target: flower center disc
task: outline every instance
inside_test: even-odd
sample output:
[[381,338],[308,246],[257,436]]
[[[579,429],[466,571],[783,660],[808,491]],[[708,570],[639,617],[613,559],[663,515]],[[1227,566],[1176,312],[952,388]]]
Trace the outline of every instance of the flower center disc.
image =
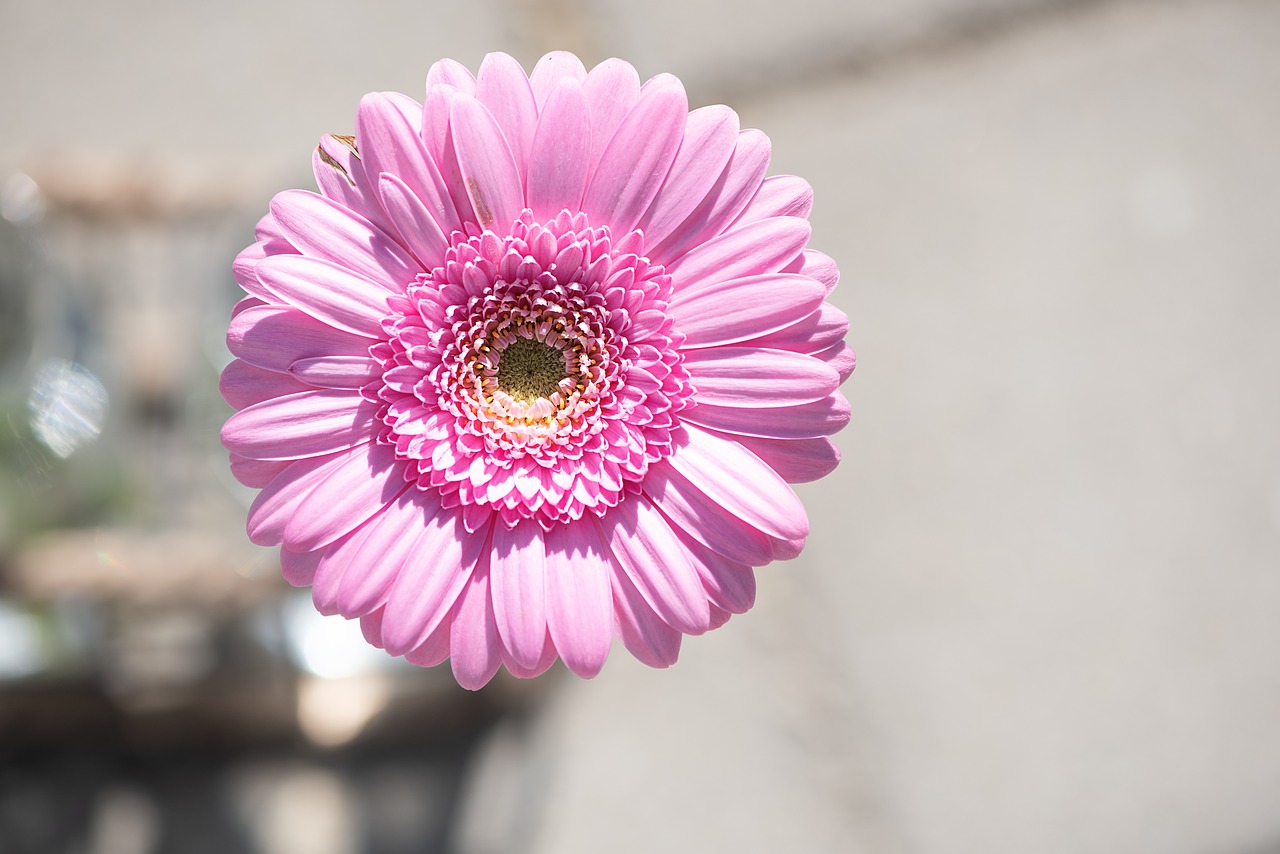
[[526,338],[519,338],[507,346],[500,355],[496,379],[498,388],[517,400],[532,402],[540,398],[549,398],[559,390],[559,383],[567,377],[564,354],[558,349],[542,342]]

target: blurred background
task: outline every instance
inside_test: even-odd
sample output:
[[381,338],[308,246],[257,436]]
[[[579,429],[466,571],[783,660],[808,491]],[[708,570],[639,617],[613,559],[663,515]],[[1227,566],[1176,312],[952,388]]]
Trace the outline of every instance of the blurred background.
[[[1261,854],[1280,851],[1280,63],[1280,3],[1273,0],[709,0],[474,0],[468,3],[221,2],[216,4],[0,0],[0,574],[0,853],[5,854],[328,854],[713,851]],[[486,51],[507,50],[528,67],[547,49],[573,49],[588,65],[612,55],[682,77],[694,106],[725,101],[774,140],[773,173],[800,173],[816,187],[813,245],[836,257],[844,276],[833,300],[850,314],[860,367],[845,389],[855,408],[837,473],[802,488],[814,531],[801,558],[761,570],[758,607],[720,631],[687,641],[672,671],[648,671],[618,648],[601,677],[583,683],[559,669],[531,684],[500,678],[477,695],[366,648],[352,625],[314,615],[305,596],[279,582],[276,556],[243,538],[248,492],[231,480],[216,432],[229,411],[215,393],[229,308],[238,296],[229,265],[276,190],[311,186],[310,152],[323,132],[350,133],[359,96],[377,89],[420,95],[427,67],[447,55],[475,69]]]

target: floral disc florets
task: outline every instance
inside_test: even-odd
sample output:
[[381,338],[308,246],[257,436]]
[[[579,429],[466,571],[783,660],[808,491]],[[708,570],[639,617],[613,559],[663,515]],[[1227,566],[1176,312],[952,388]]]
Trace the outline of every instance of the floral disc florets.
[[381,366],[382,442],[393,445],[420,489],[438,491],[444,507],[461,505],[477,520],[495,510],[509,527],[530,518],[546,529],[590,514],[601,515],[639,485],[651,465],[671,453],[671,428],[693,392],[667,309],[672,278],[642,256],[639,231],[615,240],[607,227],[592,227],[584,214],[565,211],[548,223],[538,223],[527,209],[507,234],[455,232],[443,264],[418,277],[403,297],[395,297],[383,326],[391,339],[372,351]]

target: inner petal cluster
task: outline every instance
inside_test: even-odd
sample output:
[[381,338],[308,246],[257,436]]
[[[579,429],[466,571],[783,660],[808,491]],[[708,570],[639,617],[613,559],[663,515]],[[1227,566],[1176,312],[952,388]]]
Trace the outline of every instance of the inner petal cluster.
[[417,462],[406,470],[419,488],[438,491],[445,506],[463,505],[477,526],[489,512],[497,512],[509,527],[530,518],[547,528],[616,506],[628,489],[636,492],[650,465],[669,454],[675,418],[693,393],[678,348],[682,342],[667,313],[672,278],[642,256],[639,231],[615,241],[607,227],[591,227],[584,215],[564,211],[550,223],[538,223],[527,209],[504,237],[489,230],[474,234],[454,233],[443,264],[417,278],[403,297],[394,298],[383,325],[390,339],[371,351],[383,369],[376,398],[382,403],[380,441],[394,445],[399,458]]

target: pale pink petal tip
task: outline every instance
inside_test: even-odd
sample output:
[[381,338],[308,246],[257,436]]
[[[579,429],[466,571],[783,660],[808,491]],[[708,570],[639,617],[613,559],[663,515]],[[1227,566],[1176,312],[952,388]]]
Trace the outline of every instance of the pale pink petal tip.
[[756,602],[755,567],[798,557],[811,533],[806,510],[790,485],[825,477],[841,458],[831,437],[849,421],[850,406],[838,388],[855,369],[846,316],[828,301],[840,275],[831,257],[808,247],[814,190],[799,176],[766,177],[771,144],[724,105],[691,110],[681,81],[665,73],[642,83],[633,66],[615,58],[588,70],[575,55],[555,51],[526,73],[511,56],[490,53],[476,72],[444,59],[428,71],[424,102],[392,92],[362,98],[351,135],[325,134],[311,156],[318,192],[288,190],[276,196],[232,271],[247,295],[234,309],[226,340],[234,359],[221,375],[219,389],[234,411],[220,433],[237,480],[260,491],[248,512],[247,533],[255,544],[282,547],[281,572],[291,585],[310,586],[316,609],[358,620],[367,642],[424,668],[448,663],[459,686],[478,690],[504,669],[518,679],[538,676],[559,660],[581,679],[600,674],[616,643],[652,668],[675,664],[684,637],[717,629]]

